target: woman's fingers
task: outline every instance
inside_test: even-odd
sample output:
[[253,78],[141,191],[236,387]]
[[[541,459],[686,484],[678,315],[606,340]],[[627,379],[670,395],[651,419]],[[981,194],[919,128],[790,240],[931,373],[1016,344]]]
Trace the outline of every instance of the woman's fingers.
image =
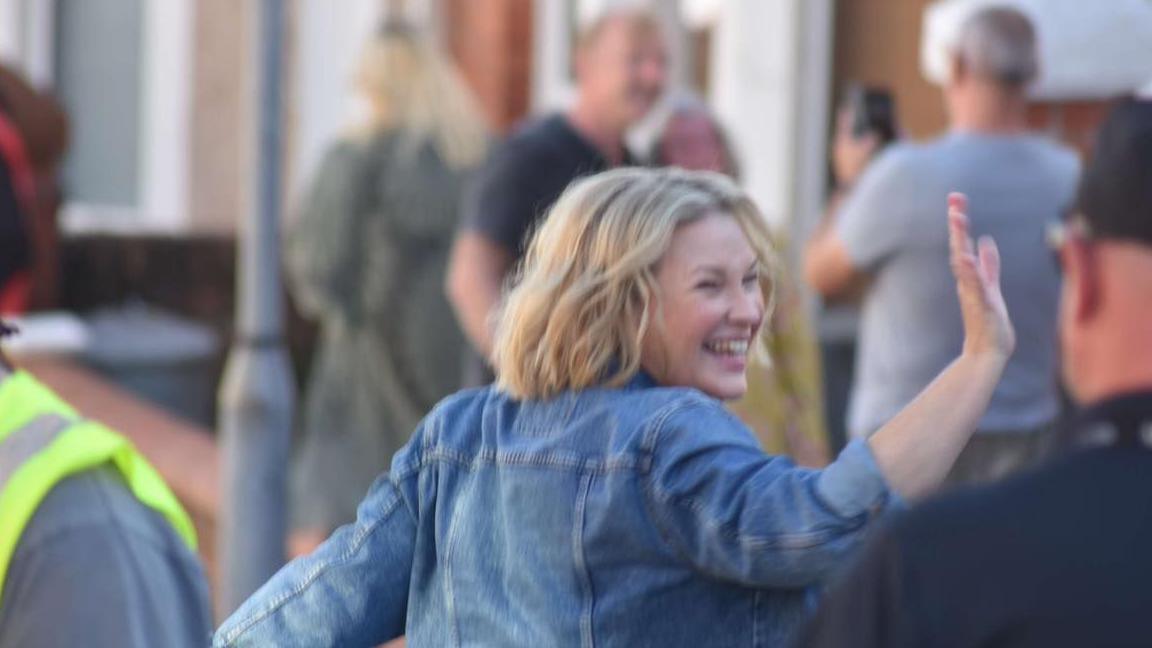
[[975,265],[976,259],[973,253],[973,245],[969,232],[969,224],[965,211],[967,203],[964,194],[952,193],[948,198],[949,243],[952,266],[958,280],[962,281],[974,278],[971,274],[976,270]]
[[973,254],[974,249],[969,231],[969,222],[967,216],[967,199],[964,194],[953,192],[948,195],[948,210],[950,224],[953,228],[951,241],[954,246],[953,253],[959,252]]
[[978,244],[974,243],[970,231],[970,223],[966,215],[967,199],[963,194],[953,193],[948,196],[949,246],[952,268],[955,275],[965,331],[965,350],[992,351],[1008,356],[1014,347],[1015,338],[999,286],[1001,267],[1001,259],[995,242],[990,237],[981,237]]
[[966,212],[967,208],[967,198],[965,194],[961,192],[950,192],[948,195],[948,199],[949,207],[956,207],[959,211]]
[[996,288],[999,286],[1000,274],[1000,258],[997,245],[993,239],[984,235],[979,241],[979,256],[980,266],[984,280],[992,288]]

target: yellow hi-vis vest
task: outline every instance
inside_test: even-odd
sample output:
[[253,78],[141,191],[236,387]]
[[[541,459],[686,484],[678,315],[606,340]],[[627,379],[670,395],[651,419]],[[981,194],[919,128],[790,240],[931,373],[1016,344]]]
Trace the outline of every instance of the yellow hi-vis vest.
[[0,385],[0,595],[3,590],[7,570],[21,535],[39,505],[55,485],[70,476],[105,464],[111,464],[120,472],[130,490],[139,501],[163,515],[192,551],[196,550],[196,535],[190,518],[158,473],[134,447],[129,440],[98,423],[80,419],[74,410],[29,374],[18,370]]

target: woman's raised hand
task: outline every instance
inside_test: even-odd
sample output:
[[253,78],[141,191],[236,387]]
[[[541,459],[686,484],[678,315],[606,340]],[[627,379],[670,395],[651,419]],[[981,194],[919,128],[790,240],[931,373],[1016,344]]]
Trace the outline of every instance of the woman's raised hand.
[[1015,348],[1015,335],[1000,288],[1000,256],[995,242],[990,237],[981,237],[976,246],[971,239],[967,214],[967,199],[964,194],[953,193],[948,196],[948,218],[951,268],[955,277],[965,333],[963,351],[965,355],[989,355],[1005,361]]

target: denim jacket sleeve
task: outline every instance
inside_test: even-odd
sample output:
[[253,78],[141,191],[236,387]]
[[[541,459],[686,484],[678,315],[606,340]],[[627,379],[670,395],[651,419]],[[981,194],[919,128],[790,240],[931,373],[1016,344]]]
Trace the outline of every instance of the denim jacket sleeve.
[[754,587],[803,587],[816,584],[841,563],[846,554],[855,548],[870,517],[894,500],[866,443],[854,440],[833,463],[822,471],[797,467],[788,458],[765,455],[743,424],[713,401],[702,398],[672,405],[655,417],[645,432],[644,445],[652,460],[645,493],[652,517],[673,550],[703,572]]
[[308,556],[297,559],[284,567],[227,619],[215,634],[213,646],[273,646],[376,645],[404,634],[410,576],[416,532],[415,494],[419,463],[416,459],[419,431],[393,461],[392,470],[378,478],[359,507],[356,521],[337,530],[328,540]]

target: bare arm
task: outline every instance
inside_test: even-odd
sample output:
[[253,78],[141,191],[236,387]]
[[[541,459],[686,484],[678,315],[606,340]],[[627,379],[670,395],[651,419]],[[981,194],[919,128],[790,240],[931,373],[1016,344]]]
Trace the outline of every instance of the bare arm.
[[853,133],[851,111],[842,108],[838,113],[835,136],[831,156],[838,188],[829,201],[823,218],[817,230],[806,246],[804,262],[805,278],[814,290],[826,298],[847,298],[857,294],[868,278],[867,273],[854,265],[845,245],[836,234],[835,222],[838,214],[852,187],[867,168],[879,149],[879,141],[873,132],[859,137]]
[[989,239],[981,239],[978,256],[969,234],[965,198],[959,194],[949,196],[950,255],[965,328],[964,346],[960,357],[951,364],[910,404],[869,439],[874,455],[890,486],[904,497],[915,498],[927,494],[939,484],[967,442],[986,407],[1015,344],[1015,338],[999,286],[1000,263],[996,245]]
[[504,281],[513,264],[513,255],[509,250],[476,232],[464,231],[456,239],[450,257],[446,281],[446,292],[464,332],[474,347],[487,358],[491,355],[493,341],[492,314],[499,302]]
[[804,258],[804,269],[805,277],[810,286],[825,298],[847,297],[856,294],[866,281],[868,277],[867,273],[855,267],[843,242],[836,236],[834,224],[836,215],[846,195],[846,191],[842,189],[836,192],[830,200],[824,216],[817,230],[806,246]]

